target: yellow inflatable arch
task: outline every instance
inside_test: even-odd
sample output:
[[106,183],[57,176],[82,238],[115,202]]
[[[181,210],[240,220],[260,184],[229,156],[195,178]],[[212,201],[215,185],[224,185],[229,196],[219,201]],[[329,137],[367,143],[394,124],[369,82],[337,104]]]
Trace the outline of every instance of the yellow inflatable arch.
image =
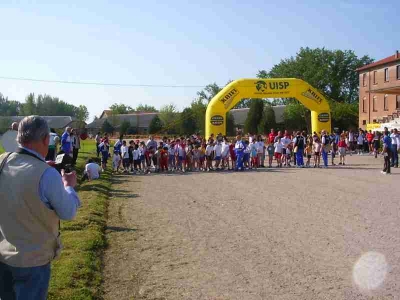
[[327,101],[317,90],[307,83],[302,80],[294,78],[277,78],[273,79],[241,79],[232,82],[225,87],[212,99],[208,105],[206,113],[206,138],[210,137],[212,134],[216,135],[220,133],[226,135],[226,113],[230,110],[241,100],[245,98],[295,98],[301,102],[304,106],[311,110],[312,131],[319,134],[323,129],[331,133],[331,117],[329,105]]

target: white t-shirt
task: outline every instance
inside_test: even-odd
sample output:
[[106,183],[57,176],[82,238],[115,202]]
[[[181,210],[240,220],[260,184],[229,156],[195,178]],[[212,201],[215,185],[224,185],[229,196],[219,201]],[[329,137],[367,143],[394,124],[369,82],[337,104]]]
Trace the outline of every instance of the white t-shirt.
[[222,146],[222,156],[225,157],[229,154],[229,144],[227,143],[223,143]]
[[217,143],[214,147],[215,155],[216,157],[220,157],[222,154],[222,145],[219,143]]
[[178,156],[183,157],[185,154],[185,149],[180,145],[178,145],[177,148]]
[[274,145],[275,150],[273,151],[276,153],[282,153],[283,146],[282,143],[279,143],[277,141]]
[[89,179],[93,180],[94,179],[98,179],[100,176],[100,170],[101,170],[99,165],[95,163],[90,163],[85,165],[85,170],[89,177]]
[[140,158],[140,151],[139,149],[135,149],[134,151],[133,149],[133,160],[139,160]]
[[168,151],[169,155],[175,155],[176,151],[174,147],[170,147]]
[[282,144],[284,149],[286,149],[288,146],[292,141],[290,138],[283,137],[282,139],[281,137],[281,144]]
[[55,144],[55,137],[59,136],[55,133],[51,132],[50,133],[49,146],[55,146],[56,142]]
[[126,146],[121,146],[121,152],[122,158],[129,158],[129,156],[128,147]]
[[207,145],[206,150],[206,154],[207,156],[211,156],[214,149],[214,147],[210,145]]
[[257,149],[257,153],[262,154],[263,152],[264,146],[264,142],[262,141],[260,141],[256,143],[257,147],[256,145]]

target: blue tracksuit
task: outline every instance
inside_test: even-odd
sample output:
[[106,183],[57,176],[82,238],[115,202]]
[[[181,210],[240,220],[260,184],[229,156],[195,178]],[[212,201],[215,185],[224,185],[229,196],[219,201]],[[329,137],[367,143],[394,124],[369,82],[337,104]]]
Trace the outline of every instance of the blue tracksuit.
[[244,152],[245,148],[246,148],[244,143],[242,142],[244,141],[239,141],[235,144],[236,162],[236,170],[243,170],[243,164]]

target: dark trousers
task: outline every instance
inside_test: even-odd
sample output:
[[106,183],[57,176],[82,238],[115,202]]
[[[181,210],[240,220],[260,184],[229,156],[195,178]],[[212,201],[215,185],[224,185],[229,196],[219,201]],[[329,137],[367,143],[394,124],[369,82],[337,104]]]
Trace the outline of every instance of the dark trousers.
[[391,166],[394,167],[394,166],[398,167],[398,157],[397,144],[392,144],[391,152],[392,152],[391,158],[392,158]]
[[78,157],[79,149],[75,148],[73,148],[73,165],[75,165]]
[[383,171],[387,173],[391,173],[391,169],[390,171],[391,165],[390,160],[391,156],[391,152],[388,148],[387,150],[387,155],[384,156],[384,166]]
[[298,148],[296,153],[296,157],[295,160],[297,160],[297,165],[300,166],[304,166],[303,153],[304,150],[302,148]]
[[49,148],[48,151],[47,155],[45,159],[47,161],[54,161],[55,159],[56,149],[54,148]]
[[47,296],[48,288],[50,277],[50,262],[46,265],[37,267],[28,267],[24,268],[16,267],[12,267],[0,262],[0,300],[46,300]]
[[99,144],[101,143],[96,143],[96,147],[97,157],[99,157],[100,153]]

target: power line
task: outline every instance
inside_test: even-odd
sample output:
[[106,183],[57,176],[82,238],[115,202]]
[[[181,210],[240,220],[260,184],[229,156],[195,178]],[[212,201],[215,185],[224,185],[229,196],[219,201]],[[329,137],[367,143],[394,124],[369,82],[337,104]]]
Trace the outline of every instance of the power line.
[[27,81],[35,82],[56,83],[66,84],[87,85],[103,86],[124,87],[133,87],[168,88],[203,88],[207,85],[171,85],[149,84],[132,84],[114,83],[92,82],[75,81],[55,80],[38,79],[30,78],[16,77],[12,77],[0,76],[0,79],[6,80]]

